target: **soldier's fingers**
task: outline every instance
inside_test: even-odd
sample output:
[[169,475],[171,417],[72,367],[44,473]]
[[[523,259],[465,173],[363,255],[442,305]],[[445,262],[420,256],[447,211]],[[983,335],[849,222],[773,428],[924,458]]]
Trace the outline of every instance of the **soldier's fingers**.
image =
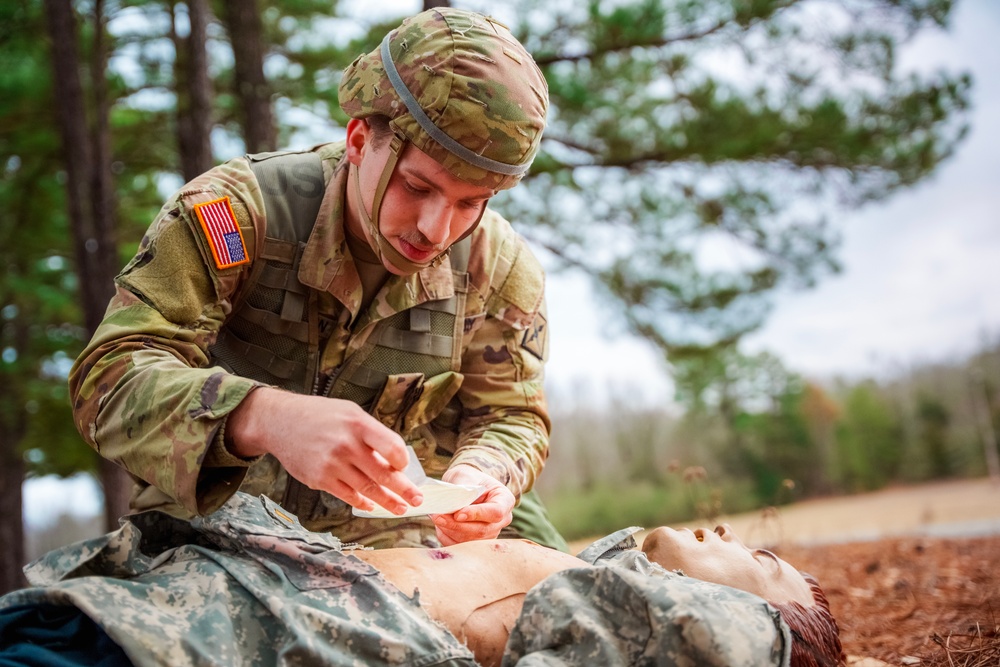
[[[351,488],[357,495],[373,502],[395,514],[403,514],[407,508],[406,502],[398,495],[383,486],[359,469],[353,466],[349,466],[341,473],[341,481]],[[362,508],[358,509],[372,509],[370,508]]]
[[375,504],[370,500],[361,495],[348,485],[338,480],[327,486],[324,490],[351,506],[364,511],[370,511],[375,508]]
[[495,525],[497,532],[502,526],[501,522],[470,521],[468,520],[461,521],[457,519],[455,514],[442,514],[438,515],[430,515],[436,526],[442,527],[450,532],[469,532],[477,534],[486,531]]
[[407,450],[402,437],[369,415],[365,415],[366,419],[362,436],[363,442],[373,450],[382,456],[391,467],[397,470],[405,469],[409,461]]
[[454,523],[449,524],[435,519],[435,530],[439,539],[445,547],[462,542],[468,541],[475,538],[468,535],[464,525],[462,529],[458,529]]
[[439,515],[434,518],[435,529],[439,536],[444,535],[455,542],[463,542],[473,540],[495,538],[499,534],[502,525],[479,522],[456,522],[447,515]]
[[508,514],[501,506],[495,503],[483,503],[481,504],[475,504],[461,509],[454,513],[454,519],[458,522],[477,522],[490,524],[501,523],[505,525],[510,520],[504,521]]
[[391,469],[381,456],[376,455],[372,457],[362,459],[355,464],[363,474],[381,486],[397,494],[411,505],[416,506],[423,502],[423,497],[417,486],[400,471]]
[[441,528],[440,526],[436,526],[435,528],[438,539],[441,542],[442,546],[452,546],[461,542],[459,539],[455,539],[452,535]]

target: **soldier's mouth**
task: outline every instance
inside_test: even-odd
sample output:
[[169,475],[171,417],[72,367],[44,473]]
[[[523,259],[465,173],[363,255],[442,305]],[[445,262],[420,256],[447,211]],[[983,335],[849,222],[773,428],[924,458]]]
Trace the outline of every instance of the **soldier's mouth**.
[[437,253],[434,248],[426,249],[417,246],[400,237],[399,240],[400,250],[406,257],[412,261],[420,263],[425,262],[434,257]]

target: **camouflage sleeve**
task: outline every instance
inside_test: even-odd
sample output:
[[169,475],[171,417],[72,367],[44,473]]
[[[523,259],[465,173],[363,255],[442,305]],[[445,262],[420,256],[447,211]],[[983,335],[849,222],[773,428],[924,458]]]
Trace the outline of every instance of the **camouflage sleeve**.
[[458,448],[452,464],[467,463],[499,479],[517,496],[531,489],[547,458],[550,426],[543,386],[543,370],[548,351],[544,296],[544,271],[525,243],[502,218],[488,211],[475,240],[469,268],[470,286],[465,325],[465,347],[462,363],[463,382],[459,394],[463,409]]
[[203,514],[218,508],[237,488],[251,462],[231,455],[222,443],[226,417],[258,383],[209,367],[208,348],[214,341],[250,264],[246,263],[222,270],[192,208],[227,195],[241,232],[246,256],[251,258],[264,204],[245,160],[235,160],[216,168],[188,184],[165,205],[142,241],[136,255],[116,279],[116,293],[99,328],[74,365],[69,380],[76,426],[86,441],[104,457],[123,466],[131,475],[163,491],[191,513]]

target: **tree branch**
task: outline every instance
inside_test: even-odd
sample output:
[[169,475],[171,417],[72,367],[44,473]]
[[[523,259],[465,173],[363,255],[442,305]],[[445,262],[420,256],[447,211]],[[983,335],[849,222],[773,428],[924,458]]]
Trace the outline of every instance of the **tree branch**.
[[[720,31],[733,22],[734,17],[729,17],[701,30],[671,37],[664,36],[655,40],[610,46],[574,55],[564,54],[544,54],[534,57],[539,68],[559,62],[577,62],[587,60],[592,60],[611,53],[616,53],[638,47],[643,48],[658,48],[670,45],[694,41],[708,37]],[[744,31],[763,21],[768,20],[775,14],[801,2],[803,0],[788,0],[782,6],[776,7],[772,13],[766,16],[757,17],[746,25]]]
[[727,20],[718,23],[702,31],[675,37],[664,37],[646,42],[638,42],[597,49],[574,55],[562,55],[558,54],[544,55],[534,58],[540,68],[558,62],[577,62],[585,60],[592,60],[604,55],[628,50],[636,47],[649,48],[657,48],[677,43],[692,41],[706,37],[724,28],[731,21]]

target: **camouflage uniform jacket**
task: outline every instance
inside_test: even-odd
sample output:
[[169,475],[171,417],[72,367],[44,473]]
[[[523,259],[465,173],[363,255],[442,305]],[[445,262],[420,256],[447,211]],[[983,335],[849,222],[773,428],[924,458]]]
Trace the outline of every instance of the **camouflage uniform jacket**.
[[[347,505],[324,493],[299,502],[286,496],[288,477],[271,456],[249,461],[232,455],[223,444],[226,418],[252,388],[265,383],[224,371],[214,364],[211,348],[246,295],[251,269],[259,259],[267,229],[264,200],[247,158],[239,158],[219,166],[184,186],[161,210],[134,257],[116,279],[117,290],[103,322],[71,371],[70,382],[76,425],[87,442],[103,456],[122,465],[141,485],[133,504],[136,509],[162,508],[182,516],[204,515],[220,507],[237,489],[267,494],[298,514],[311,530],[333,530],[346,541],[361,541],[392,529],[396,535],[384,544],[426,541],[435,532],[430,521],[417,519],[408,527],[382,520],[352,518]],[[461,314],[461,349],[452,371],[429,377],[391,376],[371,412],[415,447],[428,474],[439,477],[450,464],[468,463],[504,482],[516,496],[530,489],[547,456],[549,424],[542,383],[543,364],[547,353],[543,296],[544,273],[524,242],[501,217],[488,209],[471,239],[465,307]],[[320,156],[326,185],[317,221],[302,252],[297,278],[309,291],[307,303],[325,332],[313,345],[315,384],[321,385],[366,342],[380,322],[422,303],[450,297],[455,289],[449,258],[408,277],[391,276],[365,313],[359,313],[363,289],[345,240],[344,209],[347,173],[343,142],[312,149]],[[219,269],[193,207],[227,196],[245,244],[248,263]]]
[[520,615],[508,638],[501,666],[531,667],[621,665],[641,667],[681,666],[730,667],[785,667],[789,666],[791,634],[778,612],[764,600],[746,592],[657,569],[649,575],[611,563],[604,565],[568,569],[552,574],[527,592]]
[[137,667],[213,665],[260,667],[271,665],[361,666],[374,665],[425,666],[438,665],[475,666],[473,653],[421,609],[417,597],[409,598],[389,583],[372,566],[350,555],[335,536],[309,531],[269,499],[237,494],[216,513],[186,522],[154,510],[126,517],[117,532],[50,552],[24,569],[33,587],[0,597],[0,609],[41,604],[76,606],[101,627]]
[[596,541],[576,556],[593,567],[568,570],[551,575],[527,593],[521,615],[508,640],[504,658],[504,666],[561,665],[715,665],[719,667],[785,666],[790,664],[792,633],[778,611],[759,596],[737,589],[691,578],[678,571],[669,571],[648,559],[637,546],[634,536],[642,527],[628,527]]

